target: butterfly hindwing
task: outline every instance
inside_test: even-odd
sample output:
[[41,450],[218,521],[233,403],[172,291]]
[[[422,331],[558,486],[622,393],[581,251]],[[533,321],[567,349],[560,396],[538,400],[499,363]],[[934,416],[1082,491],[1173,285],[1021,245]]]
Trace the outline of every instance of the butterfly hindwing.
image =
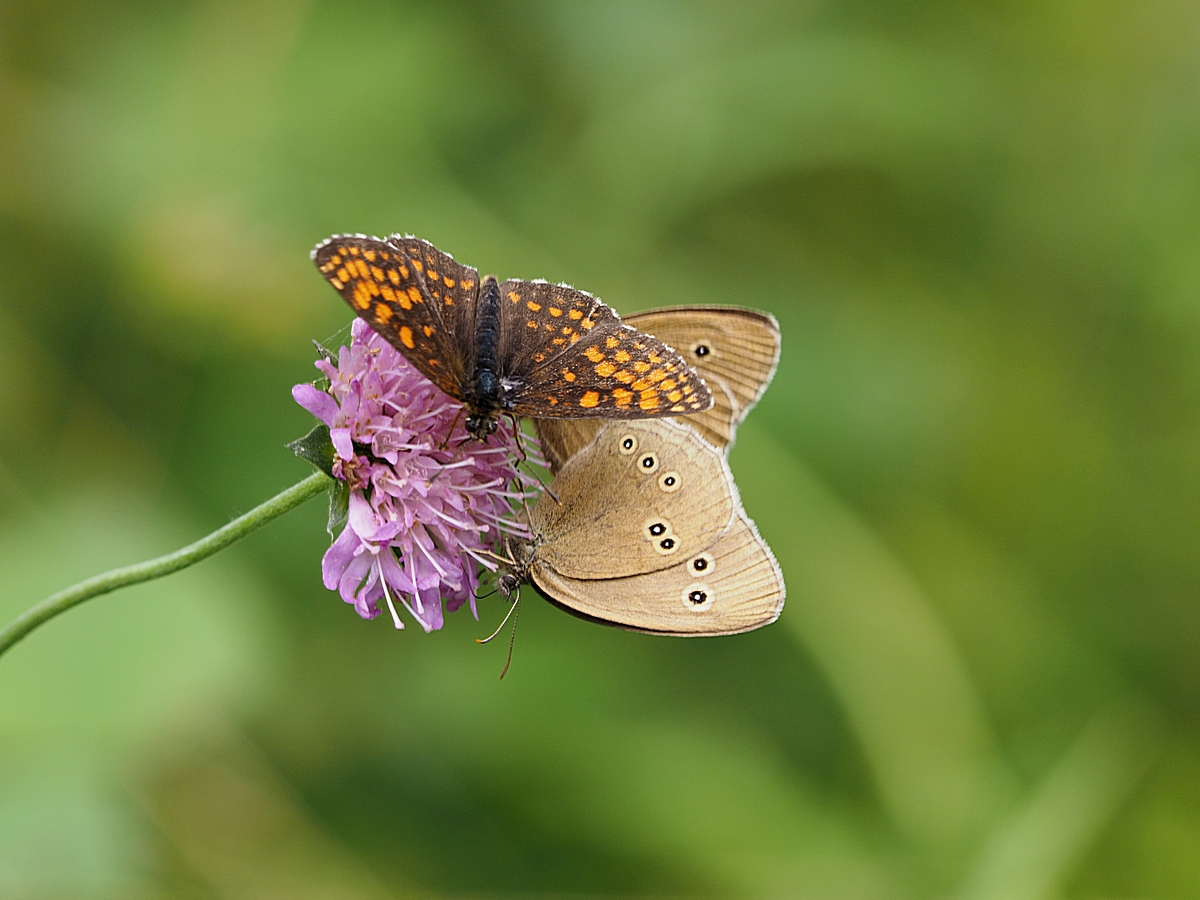
[[[312,253],[320,271],[359,316],[398,350],[424,375],[450,395],[461,399],[465,378],[461,352],[442,314],[441,304],[433,298],[423,273],[428,266],[418,252],[420,248],[399,245],[360,235],[339,235],[322,242]],[[414,239],[401,239],[420,245],[430,246]]]
[[566,577],[536,554],[529,569],[533,583],[556,604],[587,619],[636,631],[677,636],[723,635],[743,632],[768,624],[778,618],[786,596],[783,578],[771,552],[745,514],[740,511],[728,531],[706,549],[694,553],[667,568],[626,577],[585,580]]

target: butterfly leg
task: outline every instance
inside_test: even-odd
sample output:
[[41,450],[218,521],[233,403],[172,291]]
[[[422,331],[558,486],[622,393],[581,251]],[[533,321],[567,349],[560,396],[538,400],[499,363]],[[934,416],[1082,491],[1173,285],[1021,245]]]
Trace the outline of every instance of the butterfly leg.
[[521,462],[528,463],[528,457],[521,440],[522,433],[520,429],[519,418],[513,413],[509,412],[505,414],[512,424],[513,432],[513,439],[516,451]]
[[451,437],[463,413],[464,407],[460,407],[445,437],[438,447],[439,450],[445,450],[449,443]]

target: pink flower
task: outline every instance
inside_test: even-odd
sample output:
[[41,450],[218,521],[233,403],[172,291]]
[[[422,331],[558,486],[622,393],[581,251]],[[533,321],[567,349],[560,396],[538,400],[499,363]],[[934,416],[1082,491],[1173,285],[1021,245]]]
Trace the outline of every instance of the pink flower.
[[340,348],[336,365],[322,358],[315,364],[330,382],[326,391],[307,383],[294,386],[293,398],[328,427],[335,454],[333,474],[350,489],[346,526],[322,558],[323,581],[368,620],[380,615],[379,599],[385,600],[397,628],[404,628],[392,599],[398,599],[427,632],[443,627],[443,604],[450,613],[469,602],[476,619],[475,591],[479,583],[479,564],[494,572],[498,566],[486,553],[497,550],[501,534],[529,535],[514,511],[523,499],[531,503],[541,484],[515,467],[512,425],[505,421],[487,445],[468,437],[462,422],[462,406],[427,380],[361,318],[353,322],[350,346]]

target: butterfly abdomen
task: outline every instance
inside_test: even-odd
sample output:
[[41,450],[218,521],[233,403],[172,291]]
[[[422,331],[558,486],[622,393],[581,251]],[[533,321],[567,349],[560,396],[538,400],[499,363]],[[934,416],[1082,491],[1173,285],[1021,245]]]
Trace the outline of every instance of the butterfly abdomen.
[[497,361],[501,322],[500,297],[497,281],[493,276],[488,276],[481,283],[474,335],[473,369],[470,377],[471,393],[465,400],[471,414],[467,420],[467,430],[481,439],[495,430],[498,414],[506,408],[505,399],[506,390],[499,377]]

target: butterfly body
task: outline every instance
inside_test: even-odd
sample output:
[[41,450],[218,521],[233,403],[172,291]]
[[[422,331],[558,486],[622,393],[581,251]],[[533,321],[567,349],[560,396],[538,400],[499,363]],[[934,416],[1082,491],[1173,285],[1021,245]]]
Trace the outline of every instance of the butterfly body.
[[499,415],[512,409],[510,390],[515,385],[505,385],[499,376],[497,356],[501,327],[499,286],[495,276],[487,276],[482,280],[474,341],[473,371],[468,381],[470,391],[463,396],[464,405],[470,410],[465,422],[467,432],[482,440],[495,431]]
[[421,240],[396,234],[386,240],[359,235],[338,235],[321,242],[312,253],[319,270],[349,305],[424,375],[465,406],[467,431],[482,440],[494,431],[500,415],[558,418],[637,419],[686,414],[710,409],[714,400],[706,384],[679,353],[658,339],[625,325],[612,309],[593,296],[565,285],[536,281],[480,279],[478,272]]

